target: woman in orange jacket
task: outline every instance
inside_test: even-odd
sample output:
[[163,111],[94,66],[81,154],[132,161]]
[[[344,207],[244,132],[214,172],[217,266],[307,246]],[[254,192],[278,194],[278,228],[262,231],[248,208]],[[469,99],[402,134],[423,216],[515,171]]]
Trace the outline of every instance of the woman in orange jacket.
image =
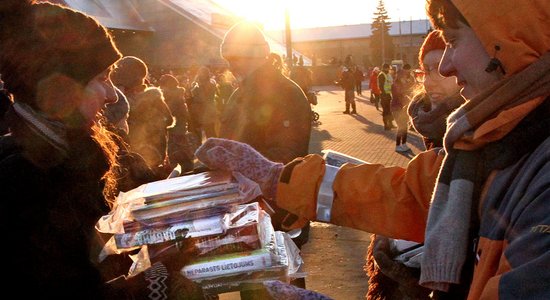
[[338,169],[326,165],[320,156],[313,154],[295,160],[285,166],[268,161],[246,145],[225,140],[211,140],[198,150],[197,156],[210,167],[239,171],[259,183],[266,197],[276,199],[278,205],[300,216],[397,238],[425,243],[421,264],[420,284],[433,290],[435,294],[470,299],[550,299],[550,234],[550,207],[547,202],[550,197],[550,25],[550,8],[544,0],[523,1],[428,0],[427,10],[434,27],[442,31],[447,46],[438,71],[444,76],[456,76],[466,103],[449,116],[443,148],[420,153],[404,168],[367,164],[357,165],[347,164]]

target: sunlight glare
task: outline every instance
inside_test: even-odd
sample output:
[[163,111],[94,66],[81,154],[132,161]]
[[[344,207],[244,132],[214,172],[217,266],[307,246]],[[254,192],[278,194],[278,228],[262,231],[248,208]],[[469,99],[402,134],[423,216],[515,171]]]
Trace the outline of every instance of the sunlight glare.
[[[371,23],[378,0],[342,0],[334,1],[312,0],[300,0],[296,1],[282,0],[213,0],[222,6],[227,8],[237,15],[246,19],[257,22],[263,25],[265,29],[280,29],[284,28],[285,6],[288,5],[291,21],[292,28],[301,28],[320,27]],[[424,8],[425,0],[385,0],[385,6],[391,21],[415,19],[426,19]]]

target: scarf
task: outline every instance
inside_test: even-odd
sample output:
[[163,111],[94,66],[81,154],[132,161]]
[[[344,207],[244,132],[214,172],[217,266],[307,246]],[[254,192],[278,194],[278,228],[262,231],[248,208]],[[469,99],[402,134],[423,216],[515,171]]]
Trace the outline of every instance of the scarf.
[[69,146],[66,140],[66,130],[64,125],[60,122],[48,119],[43,115],[24,103],[19,102],[15,102],[12,107],[13,111],[21,118],[29,129],[39,137],[59,151],[63,156],[67,155]]
[[428,217],[424,252],[422,259],[422,268],[420,284],[431,289],[442,291],[448,291],[452,284],[467,283],[463,278],[472,274],[462,274],[465,267],[472,238],[478,234],[477,221],[477,213],[480,191],[491,170],[497,170],[511,164],[532,149],[534,141],[530,141],[531,148],[513,144],[530,139],[538,141],[548,135],[548,122],[536,119],[541,117],[535,110],[550,93],[550,53],[546,53],[539,60],[520,72],[502,80],[463,105],[449,117],[444,142],[446,156],[439,174]]
[[446,130],[446,121],[448,116],[455,110],[464,103],[464,99],[457,93],[444,99],[436,105],[432,105],[430,102],[429,97],[426,93],[423,93],[415,97],[408,107],[408,114],[410,117],[411,123],[415,130],[424,137],[430,139],[438,139],[442,140]]

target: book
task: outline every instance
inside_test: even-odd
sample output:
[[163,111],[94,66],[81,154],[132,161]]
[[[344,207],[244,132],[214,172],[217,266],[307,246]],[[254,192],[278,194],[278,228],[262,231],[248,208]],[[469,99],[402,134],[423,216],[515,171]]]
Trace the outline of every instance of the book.
[[161,228],[146,229],[135,232],[132,232],[114,235],[116,246],[119,248],[130,248],[150,244],[157,244],[169,241],[175,241],[189,237],[196,237],[220,234],[224,232],[223,219],[223,215],[218,215],[207,218],[189,221]]
[[123,221],[123,227],[125,233],[138,231],[147,229],[160,228],[164,228],[168,226],[197,219],[207,218],[212,216],[225,214],[231,210],[231,206],[220,206],[185,212],[176,212],[158,217],[141,220],[129,219]]
[[251,251],[265,247],[270,237],[274,231],[268,215],[260,209],[258,202],[236,206],[234,211],[227,213],[224,217],[224,225],[227,227],[224,233],[213,236],[206,236],[193,239],[199,256],[207,256],[220,255],[235,252]]
[[238,273],[233,275],[215,278],[211,279],[207,278],[200,281],[199,283],[204,293],[208,295],[217,295],[228,292],[248,290],[263,288],[262,282],[268,280],[277,280],[289,283],[290,279],[287,275],[287,271],[285,266],[274,266],[272,267],[255,271]]
[[161,206],[157,207],[153,206],[130,210],[131,216],[138,220],[144,220],[169,215],[176,213],[180,213],[204,209],[212,207],[236,204],[240,203],[244,199],[238,191],[237,191],[222,195],[210,197],[211,195],[200,197],[199,198],[189,202],[186,201],[166,206]]
[[[293,250],[288,249],[293,243],[288,234],[278,231],[273,234],[277,247],[274,248],[275,252],[269,251],[272,255],[271,266],[260,269],[242,272],[232,273],[226,275],[213,277],[203,278],[199,280],[195,280],[201,287],[205,294],[212,294],[214,295],[227,292],[251,289],[255,289],[262,286],[262,282],[266,280],[278,280],[289,283],[291,276],[294,278],[306,276],[294,273],[300,268],[294,264],[298,261],[303,264],[300,257],[290,257]],[[290,265],[292,265],[292,274],[290,274]],[[292,247],[298,249],[294,244]],[[291,242],[287,245],[287,240]],[[298,255],[297,253],[292,255]]]
[[239,191],[237,187],[229,189],[220,191],[210,192],[206,192],[198,194],[182,196],[163,200],[164,201],[156,201],[151,203],[137,204],[130,207],[131,212],[139,212],[148,210],[153,209],[177,205],[185,203],[189,203],[200,200],[209,198],[213,198],[236,193]]
[[231,172],[225,171],[208,171],[205,172],[178,177],[156,181],[144,184],[123,194],[119,200],[120,204],[129,203],[133,204],[146,203],[171,199],[175,197],[196,194],[200,194],[212,191],[218,191],[226,187],[231,189],[236,183]]
[[249,252],[241,252],[222,255],[213,257],[209,257],[206,259],[200,259],[182,268],[181,273],[186,277],[191,280],[197,281],[198,280],[220,276],[264,269],[272,266],[272,255],[266,248]]
[[151,205],[179,199],[192,198],[193,196],[197,196],[212,193],[212,194],[219,193],[227,192],[229,190],[238,190],[239,186],[238,183],[229,183],[222,182],[218,183],[214,183],[211,185],[174,191],[147,197],[144,198],[144,205]]
[[345,154],[333,150],[327,149],[329,150],[323,150],[322,153],[327,165],[329,165],[337,167],[341,167],[341,166],[346,163],[361,164],[367,163],[364,161]]

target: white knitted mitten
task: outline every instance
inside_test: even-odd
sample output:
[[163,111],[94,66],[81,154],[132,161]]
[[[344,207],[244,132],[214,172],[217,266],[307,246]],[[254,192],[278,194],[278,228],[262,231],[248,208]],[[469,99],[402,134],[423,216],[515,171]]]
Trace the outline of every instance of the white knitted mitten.
[[264,196],[269,199],[274,199],[276,192],[276,188],[279,176],[283,168],[283,163],[276,163],[269,160],[249,145],[247,144],[231,140],[216,138],[209,138],[195,152],[196,157],[207,166],[212,169],[217,169],[229,171],[236,171],[259,184]]

